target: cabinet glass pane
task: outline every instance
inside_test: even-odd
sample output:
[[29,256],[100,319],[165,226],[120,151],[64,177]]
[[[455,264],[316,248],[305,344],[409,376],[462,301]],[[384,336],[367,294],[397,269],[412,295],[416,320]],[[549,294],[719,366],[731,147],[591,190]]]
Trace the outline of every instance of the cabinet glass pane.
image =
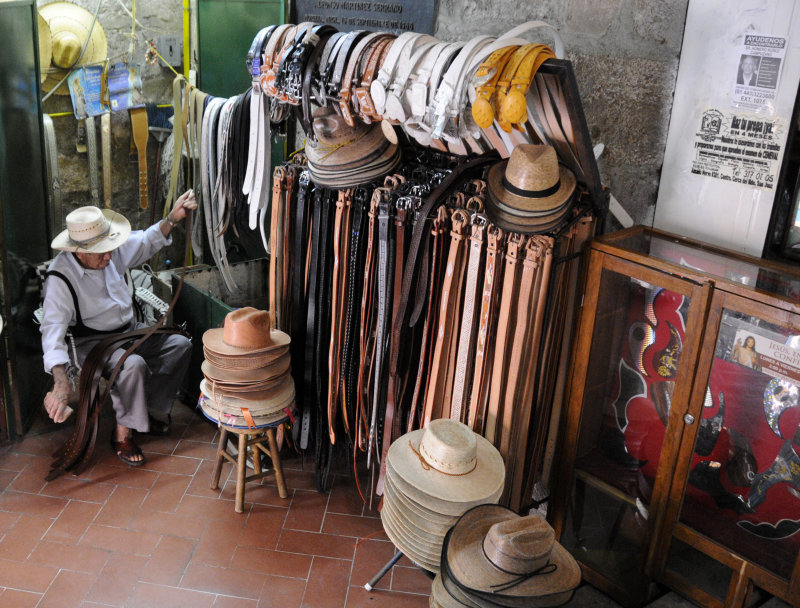
[[800,337],[762,319],[724,309],[705,398],[681,514],[681,521],[753,562],[789,579],[800,547],[800,409],[797,398],[800,381]]
[[644,555],[646,522],[683,346],[689,299],[675,292],[606,269],[602,273],[584,393],[570,509],[562,541],[582,560],[621,584],[629,580],[629,568],[642,569]]
[[730,568],[683,542],[677,539],[673,539],[670,548],[667,568],[720,601],[724,601],[727,595],[733,573]]

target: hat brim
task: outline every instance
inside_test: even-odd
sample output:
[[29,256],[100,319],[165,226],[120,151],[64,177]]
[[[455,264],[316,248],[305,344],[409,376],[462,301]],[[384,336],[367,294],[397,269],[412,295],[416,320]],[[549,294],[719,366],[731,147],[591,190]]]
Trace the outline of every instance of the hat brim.
[[524,234],[543,234],[554,231],[561,226],[569,215],[573,206],[571,201],[553,214],[545,216],[527,216],[513,215],[504,211],[491,196],[486,198],[484,211],[489,220],[498,227],[507,232],[514,232]]
[[218,366],[206,359],[201,364],[201,369],[204,375],[210,379],[222,382],[229,383],[247,384],[268,381],[281,375],[288,371],[292,360],[287,352],[282,355],[276,357],[274,361],[262,367],[253,369],[240,369],[236,368],[230,369]]
[[416,545],[410,543],[408,539],[400,530],[393,516],[388,513],[384,514],[381,508],[381,518],[384,530],[392,543],[401,550],[411,561],[429,571],[434,572],[439,572],[440,567],[439,556],[432,557],[427,551],[423,553]]
[[[495,567],[486,556],[483,547],[483,539],[493,525],[519,516],[513,511],[500,505],[482,505],[468,511],[456,522],[444,544],[442,561],[446,563],[447,574],[452,576],[453,581],[469,595],[491,600],[497,605],[517,607],[542,606],[557,606],[567,601],[581,580],[581,570],[574,558],[557,542],[553,543],[549,561],[556,566],[551,572],[543,573],[527,578],[505,572]],[[496,590],[518,579],[522,579],[518,583],[500,591]]]
[[205,331],[202,338],[204,348],[209,350],[219,355],[228,356],[235,356],[246,357],[252,354],[256,354],[269,353],[279,348],[286,347],[290,344],[290,336],[281,330],[270,330],[270,345],[260,348],[248,348],[233,346],[225,343],[223,338],[224,328],[213,328]]
[[491,498],[501,495],[505,480],[505,467],[499,451],[485,438],[476,434],[477,452],[477,460],[475,468],[469,473],[462,475],[447,475],[432,468],[424,469],[418,455],[420,442],[426,429],[418,429],[403,436],[391,444],[387,456],[387,466],[392,468],[403,485],[402,490],[414,500],[429,508],[449,514],[459,515],[472,506],[494,501]]
[[254,415],[266,415],[282,409],[292,403],[295,398],[295,387],[292,377],[287,375],[283,383],[268,390],[233,394],[226,392],[205,379],[200,382],[200,389],[202,394],[212,401],[215,408],[221,411],[227,411],[234,414],[241,414],[242,408],[246,408]]
[[524,196],[511,192],[504,187],[503,180],[508,158],[497,163],[490,168],[487,179],[488,195],[506,206],[520,211],[524,213],[547,214],[561,207],[572,198],[576,187],[576,178],[574,173],[563,165],[559,164],[559,172],[560,186],[556,192],[546,197],[536,197]]
[[[199,403],[200,408],[204,416],[210,420],[214,421],[233,428],[253,428],[245,418],[241,412],[237,414],[230,414],[219,410],[213,406],[213,402],[210,399],[202,398]],[[252,420],[256,428],[274,426],[290,418],[285,409],[281,410],[265,416],[251,416]],[[295,410],[292,404],[289,409],[294,415]]]
[[254,370],[266,367],[285,355],[289,349],[288,345],[272,351],[253,353],[249,353],[235,356],[218,354],[204,346],[203,349],[205,359],[218,368],[226,370]]
[[129,238],[131,231],[131,226],[129,221],[122,215],[110,209],[102,209],[101,211],[110,224],[108,235],[104,238],[87,246],[82,246],[75,243],[69,236],[69,232],[65,229],[55,237],[51,243],[51,249],[56,250],[75,252],[94,253],[106,253],[114,250],[118,248]]

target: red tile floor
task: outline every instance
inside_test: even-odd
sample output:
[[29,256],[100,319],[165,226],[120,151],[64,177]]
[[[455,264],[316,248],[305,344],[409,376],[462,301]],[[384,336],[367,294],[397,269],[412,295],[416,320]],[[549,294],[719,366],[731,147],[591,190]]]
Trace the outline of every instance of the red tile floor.
[[68,474],[46,483],[52,452],[62,444],[71,429],[71,421],[57,427],[45,419],[36,422],[23,440],[0,447],[0,607],[59,607],[226,608],[237,607],[284,608],[427,607],[431,580],[404,558],[368,593],[363,586],[392,556],[394,549],[384,534],[377,511],[363,504],[347,471],[334,475],[330,494],[319,494],[315,489],[312,460],[291,454],[285,445],[282,453],[289,498],[280,499],[272,476],[247,484],[243,514],[234,512],[235,477],[231,464],[224,464],[219,490],[210,490],[218,428],[192,408],[176,402],[169,437],[138,437],[147,460],[143,467],[131,468],[119,461],[108,446],[113,419],[104,414],[92,465],[78,477]]

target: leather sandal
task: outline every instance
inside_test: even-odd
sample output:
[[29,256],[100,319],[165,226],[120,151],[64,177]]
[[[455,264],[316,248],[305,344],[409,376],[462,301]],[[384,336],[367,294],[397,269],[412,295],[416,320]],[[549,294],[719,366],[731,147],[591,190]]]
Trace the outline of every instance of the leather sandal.
[[[134,443],[132,437],[129,437],[121,441],[115,441],[112,434],[111,442],[111,446],[118,458],[124,463],[135,467],[143,465],[145,461],[144,456],[139,446]],[[142,456],[142,460],[134,460],[134,456]]]
[[148,434],[156,436],[165,436],[169,434],[171,420],[171,416],[170,414],[167,421],[162,421],[155,418],[152,415],[148,415],[149,425],[149,429]]

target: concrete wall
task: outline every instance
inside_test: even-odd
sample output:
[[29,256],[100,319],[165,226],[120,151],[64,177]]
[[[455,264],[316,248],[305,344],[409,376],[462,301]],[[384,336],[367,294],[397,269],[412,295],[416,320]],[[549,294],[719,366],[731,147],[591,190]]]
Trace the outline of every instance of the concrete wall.
[[[651,223],[663,154],[688,0],[541,0],[537,2],[458,0],[440,0],[436,36],[444,40],[466,39],[477,34],[501,34],[524,20],[541,19],[558,28],[575,71],[589,129],[594,143],[605,143],[605,152],[600,162],[602,180],[638,223]],[[137,18],[145,30],[137,26],[137,40],[129,61],[141,63],[145,97],[151,102],[170,102],[173,73],[163,64],[153,66],[144,63],[145,39],[167,33],[182,36],[181,5],[175,0],[137,0]],[[137,165],[129,154],[130,136],[128,113],[114,113],[112,122],[114,157],[114,207],[126,213],[136,227],[146,226],[150,215],[137,209]],[[86,155],[75,152],[76,121],[73,117],[55,118],[66,207],[73,208],[88,201],[87,164]],[[117,0],[105,0],[98,15],[109,40],[109,55],[120,59],[128,50],[132,22]],[[43,106],[49,114],[72,110],[67,97],[53,96]],[[76,0],[91,11],[97,6],[93,0]],[[154,166],[155,141],[150,141],[150,168]],[[129,9],[131,0],[122,0]],[[542,33],[544,42],[551,39]]]

